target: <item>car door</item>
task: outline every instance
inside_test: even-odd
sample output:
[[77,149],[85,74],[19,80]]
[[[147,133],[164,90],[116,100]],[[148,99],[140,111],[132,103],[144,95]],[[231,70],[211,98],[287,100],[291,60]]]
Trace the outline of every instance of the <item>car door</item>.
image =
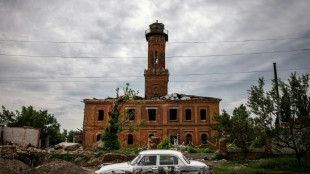
[[181,173],[181,168],[179,167],[184,165],[183,164],[176,156],[170,155],[160,155],[159,158],[159,164],[158,169],[159,173]]
[[141,158],[141,159],[134,167],[133,173],[140,174],[147,174],[158,173],[157,160],[157,155],[146,155]]

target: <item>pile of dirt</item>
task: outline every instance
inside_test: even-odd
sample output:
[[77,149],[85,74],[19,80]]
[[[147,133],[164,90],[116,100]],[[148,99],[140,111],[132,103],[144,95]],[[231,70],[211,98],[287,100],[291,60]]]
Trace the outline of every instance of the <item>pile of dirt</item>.
[[73,163],[58,159],[54,159],[49,161],[44,162],[43,164],[33,168],[22,162],[18,160],[6,159],[0,158],[0,173],[3,174],[55,174],[59,173],[74,174],[78,173],[81,174],[86,174],[90,171],[86,171],[81,167]]
[[22,162],[18,160],[6,159],[0,158],[0,173],[3,174],[24,174],[28,173],[31,168],[31,167]]
[[62,173],[71,174],[75,174],[77,173],[82,174],[86,174],[87,172],[82,169],[82,168],[74,164],[73,163],[58,159],[53,159],[55,160],[52,160],[43,164],[31,169],[29,173],[38,174],[43,174],[41,173],[48,174]]

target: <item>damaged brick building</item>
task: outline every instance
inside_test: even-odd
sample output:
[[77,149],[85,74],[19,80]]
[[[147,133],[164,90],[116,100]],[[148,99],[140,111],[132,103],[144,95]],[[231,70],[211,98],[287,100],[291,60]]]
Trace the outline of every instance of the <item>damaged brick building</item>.
[[[212,137],[216,135],[217,131],[211,130],[210,125],[216,123],[212,120],[214,113],[219,113],[219,104],[221,100],[217,98],[178,94],[176,93],[168,95],[168,89],[169,73],[165,66],[165,49],[168,38],[168,31],[164,29],[164,24],[156,22],[150,25],[150,28],[145,33],[146,39],[148,43],[148,68],[144,71],[145,81],[145,97],[138,98],[143,104],[137,105],[133,103],[128,103],[123,107],[134,113],[134,116],[130,118],[130,123],[138,123],[142,120],[146,120],[146,125],[142,126],[139,131],[131,132],[127,129],[119,133],[119,138],[122,148],[146,146],[149,136],[155,136],[161,138],[168,137],[173,142],[177,141],[177,143],[186,145],[190,144],[201,147],[216,147],[218,144],[213,144],[207,141],[208,137]],[[108,124],[108,114],[110,111],[113,98],[105,99],[84,99],[85,106],[83,128],[83,148],[92,147],[99,139],[104,130],[105,125]]]

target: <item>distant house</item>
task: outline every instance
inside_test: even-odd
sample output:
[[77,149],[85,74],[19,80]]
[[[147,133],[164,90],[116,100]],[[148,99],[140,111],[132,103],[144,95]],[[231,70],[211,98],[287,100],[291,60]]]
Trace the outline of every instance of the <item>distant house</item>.
[[[211,147],[215,148],[219,145],[208,142],[208,138],[217,135],[217,132],[211,129],[209,126],[216,123],[213,119],[214,113],[219,113],[219,104],[221,99],[215,98],[181,94],[174,93],[169,95],[168,90],[169,73],[165,66],[165,49],[168,38],[168,31],[164,29],[164,24],[156,22],[150,25],[150,28],[144,33],[148,42],[148,68],[144,71],[145,81],[145,98],[137,97],[136,101],[143,101],[142,105],[136,105],[135,102],[130,102],[125,105],[124,108],[135,114],[130,119],[130,123],[138,123],[142,120],[145,120],[147,124],[141,127],[139,131],[135,132],[129,132],[128,127],[118,135],[122,148],[144,146],[146,146],[148,137],[155,136],[160,138],[169,137],[171,142],[186,145],[191,144],[200,147]],[[105,99],[84,99],[85,106],[83,128],[83,148],[90,147],[100,139],[100,136],[103,132],[105,127],[108,123],[108,114],[111,110],[111,106],[113,98]]]

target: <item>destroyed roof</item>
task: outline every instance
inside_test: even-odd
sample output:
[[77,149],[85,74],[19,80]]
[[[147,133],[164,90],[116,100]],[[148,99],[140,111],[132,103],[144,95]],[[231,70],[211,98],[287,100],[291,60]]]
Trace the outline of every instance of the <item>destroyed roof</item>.
[[[210,97],[199,96],[193,95],[180,94],[176,93],[172,93],[165,96],[159,97],[153,97],[149,100],[196,100],[203,99],[216,100],[220,100],[222,99]],[[92,101],[97,100],[106,101],[115,99],[116,98],[108,97],[104,99],[95,99],[97,98],[90,99],[86,99],[82,100],[85,102],[88,101]],[[145,98],[138,96],[136,96],[135,100],[146,100]]]
[[208,97],[201,96],[189,95],[183,94],[173,93],[162,97],[159,97],[160,100],[186,100],[201,99],[209,99],[222,100],[218,98]]

